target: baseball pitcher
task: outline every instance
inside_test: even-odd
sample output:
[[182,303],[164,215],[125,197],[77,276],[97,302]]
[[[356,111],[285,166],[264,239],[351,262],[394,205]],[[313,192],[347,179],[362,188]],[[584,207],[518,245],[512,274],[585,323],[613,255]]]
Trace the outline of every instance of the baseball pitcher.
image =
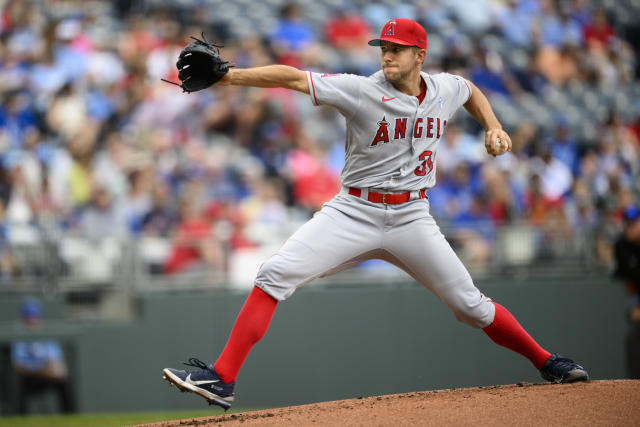
[[485,146],[488,153],[498,157],[511,149],[511,140],[494,114],[488,100],[474,84],[461,77],[445,73],[431,75],[421,71],[426,56],[427,34],[421,25],[409,19],[393,19],[385,24],[379,37],[368,43],[380,49],[381,70],[368,77],[346,74],[322,74],[280,65],[244,69],[232,68],[221,59],[216,46],[197,39],[183,50],[177,64],[181,86],[187,92],[206,88],[212,84],[286,88],[307,94],[314,105],[327,105],[337,109],[346,119],[345,165],[341,173],[342,190],[285,242],[281,249],[263,263],[255,279],[255,285],[238,316],[222,353],[214,363],[208,365],[193,357],[187,364],[196,370],[163,369],[164,378],[182,390],[198,394],[210,403],[229,409],[234,398],[234,381],[251,348],[265,334],[278,302],[289,298],[296,289],[318,277],[330,275],[372,258],[383,259],[399,267],[442,300],[458,320],[483,331],[495,342],[526,357],[547,381],[558,382],[587,381],[587,371],[571,360],[545,350],[533,340],[506,308],[483,295],[475,286],[467,270],[449,245],[429,211],[429,189],[435,185],[439,143],[454,113],[462,106],[485,128]]

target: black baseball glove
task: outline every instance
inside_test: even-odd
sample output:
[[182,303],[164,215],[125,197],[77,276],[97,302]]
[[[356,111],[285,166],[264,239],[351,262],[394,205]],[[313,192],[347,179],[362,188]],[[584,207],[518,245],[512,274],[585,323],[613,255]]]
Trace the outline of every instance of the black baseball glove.
[[220,56],[219,46],[207,41],[203,32],[202,35],[203,40],[191,37],[194,41],[181,50],[176,66],[179,71],[179,77],[181,84],[162,79],[164,81],[178,86],[182,88],[184,92],[193,92],[208,88],[220,80],[229,70],[231,66],[228,61],[223,61]]

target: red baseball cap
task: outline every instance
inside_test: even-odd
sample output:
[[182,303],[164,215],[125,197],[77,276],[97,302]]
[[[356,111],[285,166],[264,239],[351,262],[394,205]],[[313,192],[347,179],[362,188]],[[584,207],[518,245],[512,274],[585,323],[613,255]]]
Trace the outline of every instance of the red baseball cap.
[[427,46],[427,35],[425,29],[418,23],[410,19],[399,18],[390,20],[383,26],[380,37],[369,41],[368,44],[372,46],[380,46],[382,41],[386,41],[400,45],[415,46],[426,50]]

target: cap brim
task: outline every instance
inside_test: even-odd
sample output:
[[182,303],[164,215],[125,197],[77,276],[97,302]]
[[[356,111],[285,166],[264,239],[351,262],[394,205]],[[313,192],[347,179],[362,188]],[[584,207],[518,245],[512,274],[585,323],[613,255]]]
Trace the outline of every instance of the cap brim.
[[370,40],[368,43],[371,46],[380,46],[382,42],[382,41],[386,41],[392,43],[405,46],[415,46],[403,40],[391,37],[386,37],[384,38],[378,38]]

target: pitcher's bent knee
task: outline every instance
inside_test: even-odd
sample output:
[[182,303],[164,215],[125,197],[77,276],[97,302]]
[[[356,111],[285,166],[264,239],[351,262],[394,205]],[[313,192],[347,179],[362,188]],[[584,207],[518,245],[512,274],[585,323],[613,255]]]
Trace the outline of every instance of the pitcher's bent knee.
[[290,297],[297,288],[297,284],[292,280],[295,276],[286,266],[281,256],[275,254],[261,265],[254,282],[255,285],[277,300],[283,301]]
[[485,328],[493,322],[495,312],[495,308],[491,302],[488,299],[484,298],[486,301],[472,307],[468,306],[463,309],[455,310],[454,314],[457,320],[466,324],[474,328]]
[[469,283],[465,283],[455,289],[456,292],[449,296],[449,301],[446,302],[458,321],[462,322],[474,328],[484,328],[492,323],[495,315],[495,307],[492,301],[484,295],[469,281]]

